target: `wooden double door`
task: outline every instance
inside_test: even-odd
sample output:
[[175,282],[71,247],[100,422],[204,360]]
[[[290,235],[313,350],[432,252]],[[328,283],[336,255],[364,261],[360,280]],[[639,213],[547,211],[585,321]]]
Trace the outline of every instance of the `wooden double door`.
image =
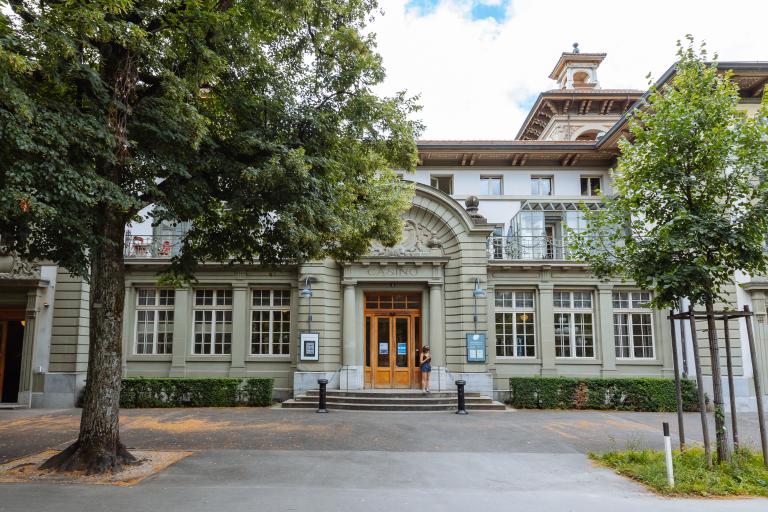
[[365,387],[370,388],[407,388],[418,387],[420,381],[419,360],[421,345],[421,331],[420,294],[378,293],[366,296],[365,327]]

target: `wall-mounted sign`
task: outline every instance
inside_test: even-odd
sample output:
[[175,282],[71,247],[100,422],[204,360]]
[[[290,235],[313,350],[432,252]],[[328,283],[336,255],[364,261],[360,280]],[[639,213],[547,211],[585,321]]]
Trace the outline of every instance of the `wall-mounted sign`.
[[467,357],[467,362],[486,362],[486,335],[483,333],[469,333],[466,335]]
[[405,342],[398,342],[397,345],[397,355],[399,356],[403,355],[407,355],[407,343]]
[[388,355],[389,353],[389,343],[387,342],[380,342],[379,345],[379,354],[382,355]]
[[316,361],[319,360],[319,333],[300,333],[300,345],[301,349],[300,358],[302,360],[312,360]]

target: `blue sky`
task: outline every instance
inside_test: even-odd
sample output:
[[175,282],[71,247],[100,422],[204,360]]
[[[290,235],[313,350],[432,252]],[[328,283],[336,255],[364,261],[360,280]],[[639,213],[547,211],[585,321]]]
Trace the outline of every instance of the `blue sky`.
[[601,87],[645,89],[648,85],[647,74],[658,77],[675,61],[675,42],[689,33],[706,42],[710,50],[718,52],[722,60],[768,61],[768,31],[764,28],[768,13],[768,1],[744,0],[645,0],[641,3],[615,0],[592,0],[585,2],[570,0],[378,0],[382,13],[368,28],[374,32],[387,74],[387,80],[377,91],[385,95],[405,90],[411,95],[417,95],[423,108],[417,115],[427,125],[422,139],[513,139],[539,92],[554,88],[555,84],[548,76],[562,52],[571,51],[573,42],[578,42],[582,52],[606,52],[607,56],[597,73]]
[[[472,20],[481,20],[490,18],[499,23],[503,22],[507,18],[508,12],[508,8],[511,2],[510,0],[471,0],[464,2],[467,8],[467,16]],[[425,16],[435,11],[441,2],[441,0],[407,0],[406,9],[411,10],[421,16]]]

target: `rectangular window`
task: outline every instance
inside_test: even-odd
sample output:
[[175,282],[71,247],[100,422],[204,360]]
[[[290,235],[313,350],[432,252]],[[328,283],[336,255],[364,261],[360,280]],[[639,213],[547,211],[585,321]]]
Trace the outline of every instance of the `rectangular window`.
[[226,355],[231,353],[232,329],[232,291],[224,289],[205,289],[203,290],[195,290],[194,311],[194,333],[193,354],[200,355]]
[[595,358],[592,306],[593,308],[592,293],[588,291],[554,291],[553,297],[556,358]]
[[134,354],[171,354],[173,333],[175,292],[171,289],[142,288],[137,289],[135,343]]
[[581,185],[581,196],[595,196],[599,195],[601,188],[601,177],[597,176],[598,177],[580,177]]
[[453,176],[442,176],[430,175],[430,183],[432,187],[437,189],[449,195],[453,194]]
[[531,178],[531,195],[536,196],[549,196],[553,194],[552,177],[537,177],[535,176]]
[[654,359],[653,327],[652,313],[648,305],[651,299],[650,292],[634,291],[619,291],[613,293],[614,327],[614,336],[616,357],[623,359]]
[[495,298],[496,350],[497,357],[535,357],[535,316],[534,295],[533,291],[496,291]]
[[290,290],[258,290],[253,290],[252,299],[251,324],[251,355],[288,355],[290,348]]
[[503,235],[503,227],[497,226],[494,230],[493,234],[491,238],[491,242],[492,258],[497,260],[503,258],[504,254],[504,243],[505,239]]
[[502,176],[484,176],[480,178],[481,182],[481,195],[502,195],[503,191],[502,182]]

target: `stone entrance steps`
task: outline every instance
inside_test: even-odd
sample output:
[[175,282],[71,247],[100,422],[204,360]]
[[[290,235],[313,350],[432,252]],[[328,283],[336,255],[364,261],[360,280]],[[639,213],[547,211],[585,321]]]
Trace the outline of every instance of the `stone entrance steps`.
[[[388,390],[352,391],[328,390],[327,395],[327,409],[332,410],[395,411],[453,411],[457,409],[458,400],[456,392],[434,392],[426,395],[417,390]],[[466,408],[470,410],[505,410],[505,405],[479,393],[472,392],[465,394]],[[309,390],[304,394],[282,403],[283,408],[317,409],[319,390]]]

